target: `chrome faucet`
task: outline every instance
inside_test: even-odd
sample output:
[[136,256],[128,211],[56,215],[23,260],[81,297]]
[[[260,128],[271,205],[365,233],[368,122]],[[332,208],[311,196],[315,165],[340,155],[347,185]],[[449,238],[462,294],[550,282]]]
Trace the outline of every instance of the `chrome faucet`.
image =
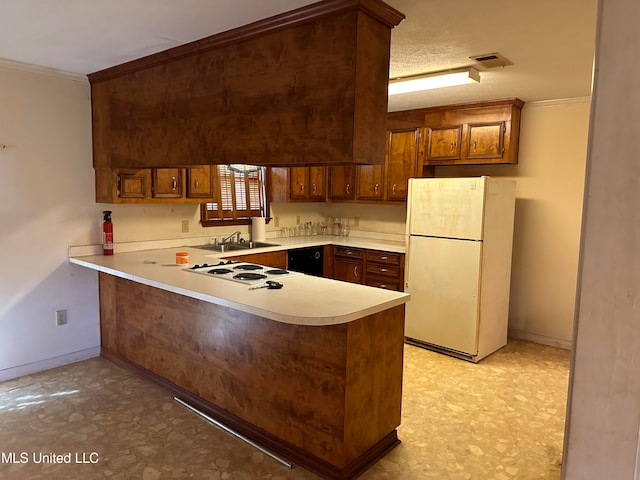
[[241,232],[240,231],[236,231],[234,232],[221,240],[220,244],[224,244],[228,242],[232,239],[232,237],[236,236],[236,240],[235,243],[239,243],[240,241]]

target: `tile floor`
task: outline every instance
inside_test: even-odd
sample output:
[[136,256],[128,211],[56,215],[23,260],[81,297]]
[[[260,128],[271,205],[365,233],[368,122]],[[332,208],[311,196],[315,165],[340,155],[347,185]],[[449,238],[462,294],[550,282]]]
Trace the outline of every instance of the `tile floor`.
[[[0,479],[175,479],[230,480],[263,479],[312,480],[318,477],[300,468],[290,470],[251,447],[212,426],[174,401],[170,395],[151,384],[101,358],[95,358],[0,384]],[[403,443],[361,476],[362,480],[386,479],[499,480],[559,479],[570,355],[568,351],[520,341],[510,341],[506,347],[476,365],[411,346],[406,345],[402,424],[398,434]],[[56,464],[47,460],[52,454],[63,455]],[[11,452],[16,454],[16,463],[10,463]],[[22,453],[27,463],[19,463]]]

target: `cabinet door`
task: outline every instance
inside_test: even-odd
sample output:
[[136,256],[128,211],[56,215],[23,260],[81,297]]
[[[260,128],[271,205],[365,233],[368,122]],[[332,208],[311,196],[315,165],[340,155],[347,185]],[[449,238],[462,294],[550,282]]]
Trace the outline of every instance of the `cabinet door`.
[[306,200],[308,197],[308,179],[309,171],[308,167],[292,167],[290,170],[290,200]]
[[361,200],[383,200],[384,196],[384,165],[363,165],[357,167],[357,188],[356,199]]
[[496,123],[476,124],[472,124],[468,125],[468,135],[465,153],[466,159],[491,159],[502,158],[504,154],[504,142],[505,126],[504,122],[494,122]]
[[389,131],[387,172],[386,187],[387,185],[386,199],[392,201],[404,201],[407,199],[408,185],[408,178],[416,176],[419,134],[419,129],[415,128],[407,131]]
[[431,127],[427,128],[427,146],[425,160],[425,164],[438,164],[444,162],[461,159],[462,124],[451,127]]
[[187,197],[192,198],[212,198],[213,194],[212,182],[211,167],[207,165],[199,167],[191,167],[187,169]]
[[182,177],[182,168],[158,168],[153,170],[153,198],[180,198],[183,196]]
[[363,262],[360,260],[347,259],[339,257],[334,257],[333,268],[333,278],[337,280],[345,281],[353,283],[362,283],[363,275]]
[[117,184],[117,196],[120,198],[147,198],[150,185],[150,171],[145,169],[146,170],[119,170],[116,178]]
[[329,173],[329,196],[331,200],[351,200],[355,199],[355,167],[349,166],[343,167],[329,167],[330,172]]
[[324,201],[326,197],[327,170],[326,167],[308,167],[308,182],[309,186],[308,191],[308,199],[315,200]]

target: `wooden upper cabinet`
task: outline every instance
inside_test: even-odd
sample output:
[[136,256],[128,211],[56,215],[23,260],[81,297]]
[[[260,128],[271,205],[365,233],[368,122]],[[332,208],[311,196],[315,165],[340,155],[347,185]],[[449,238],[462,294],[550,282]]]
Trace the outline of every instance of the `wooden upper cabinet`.
[[213,197],[213,180],[211,166],[207,165],[205,166],[186,168],[187,178],[187,198],[202,198],[209,199]]
[[268,189],[271,202],[322,202],[326,201],[327,183],[327,167],[273,167],[268,169]]
[[461,158],[462,130],[462,125],[448,127],[430,127],[426,129],[427,139],[426,159],[429,161],[448,160],[457,160]]
[[178,168],[159,168],[153,169],[152,192],[152,196],[155,198],[183,198],[183,184],[182,169]]
[[408,192],[408,179],[417,175],[420,134],[420,128],[407,129],[409,130],[391,131],[388,134],[388,153],[386,183],[386,198],[390,201],[406,201]]
[[[518,99],[503,100],[437,107],[407,112],[406,115],[415,118],[417,112],[423,112],[427,138],[424,165],[492,164],[517,163],[521,112],[524,102]],[[402,112],[394,112],[394,115],[402,115]]]
[[90,74],[94,152],[94,168],[165,168],[229,163],[290,166],[319,165],[344,165],[383,162],[391,29],[404,18],[403,14],[379,0],[325,0],[260,21]]
[[375,200],[379,201],[384,200],[385,187],[384,178],[384,165],[363,165],[357,167],[356,178],[357,187],[356,196],[356,200]]
[[309,199],[322,201],[326,200],[327,171],[327,167],[308,167],[309,177],[309,187],[308,191]]
[[149,196],[151,181],[150,171],[146,169],[144,170],[121,170],[116,176],[116,196],[125,199],[143,199]]
[[343,166],[339,167],[329,167],[329,191],[328,196],[330,200],[353,200],[356,198],[355,179],[355,167]]
[[308,199],[308,193],[309,189],[308,180],[309,175],[307,167],[292,167],[290,170],[290,199],[293,201],[298,200],[300,201]]
[[468,139],[466,144],[465,159],[501,159],[504,153],[504,136],[506,132],[505,122],[500,121],[486,124],[469,124],[467,127]]

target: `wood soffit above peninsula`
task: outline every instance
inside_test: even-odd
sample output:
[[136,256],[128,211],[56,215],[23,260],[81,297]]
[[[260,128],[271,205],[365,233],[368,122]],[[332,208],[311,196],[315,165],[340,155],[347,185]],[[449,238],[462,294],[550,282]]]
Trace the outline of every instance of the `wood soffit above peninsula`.
[[390,40],[391,29],[402,21],[404,15],[379,0],[329,0],[314,4],[91,74],[94,159],[94,168],[136,168],[238,163],[274,166],[372,164],[383,164],[384,155]]

